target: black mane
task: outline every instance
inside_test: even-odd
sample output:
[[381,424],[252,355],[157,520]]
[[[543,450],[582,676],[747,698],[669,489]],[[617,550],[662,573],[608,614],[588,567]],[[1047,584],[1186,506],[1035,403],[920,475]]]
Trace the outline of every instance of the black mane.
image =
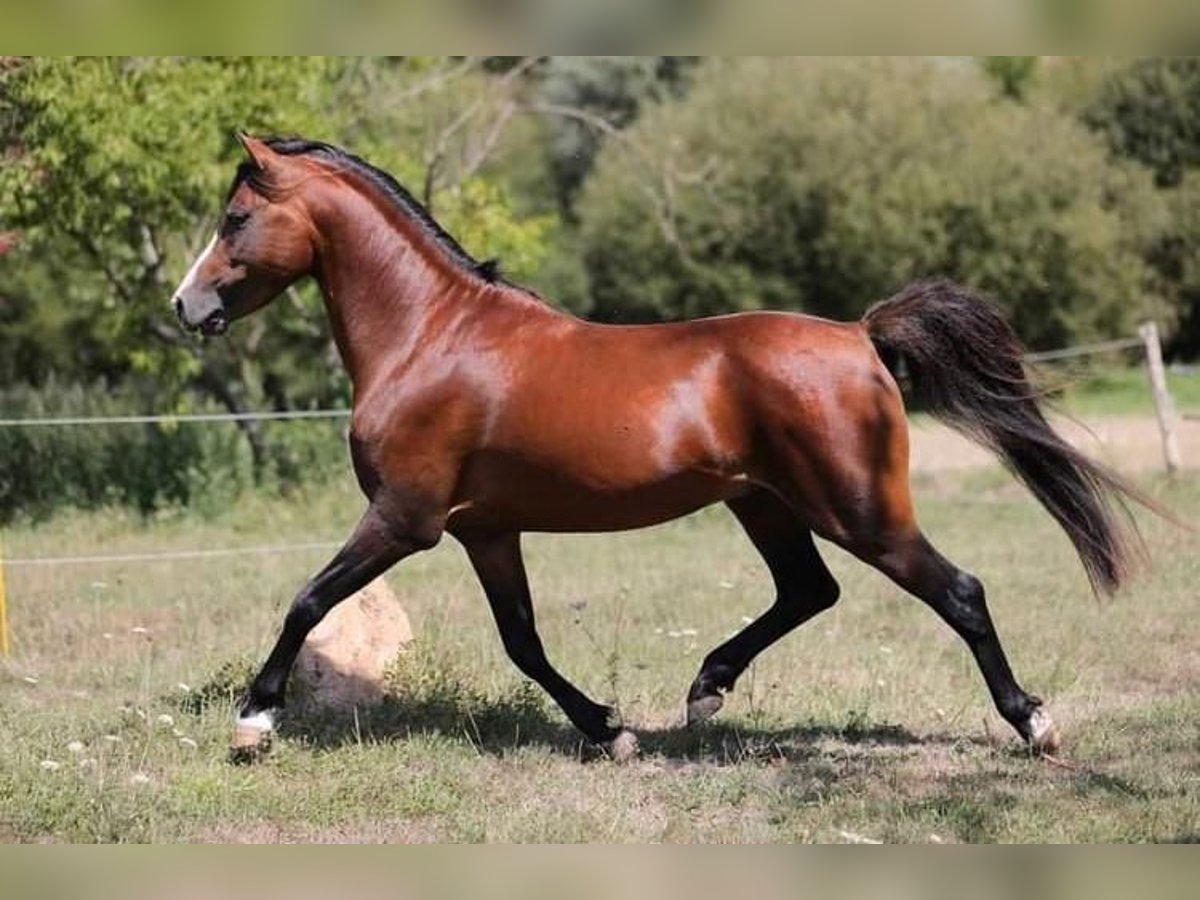
[[[463,270],[490,283],[501,281],[499,261],[495,259],[479,261],[466,251],[457,240],[440,225],[420,202],[389,173],[338,147],[324,142],[292,137],[276,137],[262,139],[274,152],[288,156],[318,156],[334,164],[354,171],[376,187],[408,217],[412,220]],[[256,170],[252,163],[243,163],[238,169],[230,194],[245,180],[253,183]]]

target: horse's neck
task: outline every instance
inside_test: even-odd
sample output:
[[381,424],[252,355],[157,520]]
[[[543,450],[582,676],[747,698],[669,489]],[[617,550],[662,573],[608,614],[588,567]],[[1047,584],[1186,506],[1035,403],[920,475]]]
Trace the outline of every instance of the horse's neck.
[[428,348],[437,334],[452,326],[486,285],[456,267],[456,263],[444,257],[428,236],[417,233],[415,228],[399,227],[375,210],[372,215],[340,218],[322,228],[324,247],[317,275],[339,351],[356,390],[363,390],[387,368]]

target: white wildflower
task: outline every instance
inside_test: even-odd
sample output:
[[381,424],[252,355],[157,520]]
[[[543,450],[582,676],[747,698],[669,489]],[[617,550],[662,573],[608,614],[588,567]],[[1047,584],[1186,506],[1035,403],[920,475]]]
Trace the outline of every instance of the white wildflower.
[[57,771],[60,767],[60,763],[51,759],[48,759],[41,761],[40,766],[41,769],[48,772]]
[[851,831],[840,830],[839,835],[845,840],[850,843],[857,844],[880,844],[883,842]]
[[157,716],[156,723],[164,727],[172,727],[174,724],[174,720],[172,716],[164,713]]
[[85,746],[83,742],[77,740],[73,740],[67,744],[67,750],[73,754],[79,754],[85,750]]

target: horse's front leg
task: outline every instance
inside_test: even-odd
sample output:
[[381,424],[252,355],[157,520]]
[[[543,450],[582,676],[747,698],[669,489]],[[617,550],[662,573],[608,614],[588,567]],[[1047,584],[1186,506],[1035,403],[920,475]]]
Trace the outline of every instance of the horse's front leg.
[[335,605],[368,584],[406,556],[437,544],[442,527],[435,517],[398,516],[383,503],[372,503],[351,537],[330,563],[308,582],[295,598],[286,616],[283,628],[266,662],[250,686],[236,721],[231,748],[231,758],[237,762],[252,761],[269,747],[279,712],[283,707],[288,677],[306,636]]
[[548,659],[536,629],[530,593],[520,546],[520,535],[515,532],[466,533],[455,531],[455,535],[465,548],[487,596],[505,649],[520,671],[535,681],[552,696],[574,725],[593,743],[603,747],[618,761],[626,761],[637,754],[637,742],[633,733],[623,728],[616,710],[591,700],[555,669]]

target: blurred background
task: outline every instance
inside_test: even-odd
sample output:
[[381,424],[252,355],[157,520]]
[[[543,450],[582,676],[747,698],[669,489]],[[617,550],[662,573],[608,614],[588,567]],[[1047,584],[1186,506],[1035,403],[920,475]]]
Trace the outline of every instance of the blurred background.
[[[167,295],[211,231],[240,153],[233,133],[294,134],[331,141],[394,173],[478,258],[498,257],[505,273],[565,309],[602,322],[650,322],[768,307],[850,320],[912,278],[942,274],[984,290],[1002,304],[1031,350],[1049,351],[1132,337],[1141,321],[1159,323],[1178,403],[1186,409],[1197,392],[1186,367],[1200,352],[1200,58],[965,57],[816,59],[655,57],[170,58],[0,59],[0,414],[11,418],[338,408],[349,400],[319,299],[307,283],[220,342],[183,335],[168,312]],[[122,505],[147,514],[167,507],[225,503],[250,488],[278,492],[344,466],[339,422],[275,423],[250,420],[229,428],[129,427],[74,429],[0,429],[0,523],[49,515],[57,508]],[[1138,349],[1074,357],[1065,378],[1087,406],[1150,410]]]

